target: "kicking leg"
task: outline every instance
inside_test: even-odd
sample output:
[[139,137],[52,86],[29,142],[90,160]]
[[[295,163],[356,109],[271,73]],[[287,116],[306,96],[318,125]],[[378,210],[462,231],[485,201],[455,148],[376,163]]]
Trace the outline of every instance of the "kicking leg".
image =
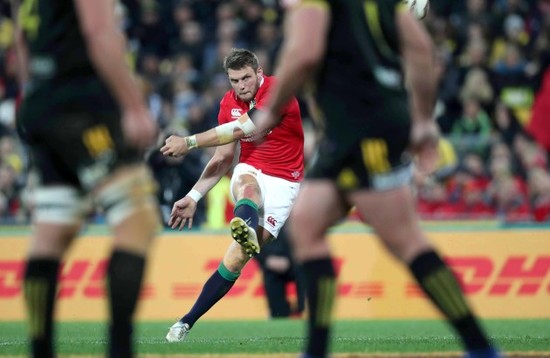
[[262,191],[258,182],[255,172],[242,172],[234,174],[232,181],[231,186],[232,194],[235,200],[234,218],[230,221],[230,226],[232,238],[240,244],[250,258],[260,252],[260,245],[258,241],[259,236],[257,232],[259,221],[259,209],[262,205],[263,201],[262,196]]

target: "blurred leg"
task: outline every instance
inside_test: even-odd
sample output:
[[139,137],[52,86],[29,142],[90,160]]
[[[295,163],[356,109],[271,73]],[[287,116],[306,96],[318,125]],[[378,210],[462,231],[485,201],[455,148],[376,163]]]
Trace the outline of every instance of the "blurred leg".
[[305,352],[308,357],[324,357],[328,356],[329,334],[336,289],[336,279],[330,249],[325,235],[327,230],[335,223],[346,214],[346,207],[342,202],[338,192],[330,181],[319,181],[304,182],[299,193],[289,221],[290,236],[294,249],[294,254],[298,262],[302,264],[302,268],[306,282],[306,294],[309,312],[308,327],[308,338]]
[[272,271],[265,267],[262,272],[265,291],[271,318],[276,318],[289,317],[290,313],[290,305],[286,296],[286,281],[283,275]]
[[468,351],[485,350],[489,348],[489,343],[479,324],[467,304],[455,277],[449,268],[443,261],[426,238],[420,227],[414,204],[414,200],[410,187],[403,187],[383,192],[360,191],[349,195],[350,202],[354,203],[367,223],[371,225],[377,234],[392,253],[408,265],[411,272],[431,300],[441,311],[460,336]]
[[54,334],[53,320],[60,261],[73,239],[77,234],[80,228],[81,216],[79,210],[81,200],[76,190],[71,187],[61,185],[53,187],[41,187],[36,190],[36,206],[33,219],[33,234],[31,238],[26,267],[24,282],[24,294],[28,317],[28,326],[30,331],[31,353],[32,357],[53,357],[55,352],[53,344]]
[[146,254],[153,239],[160,227],[160,223],[154,191],[155,186],[147,170],[142,166],[134,166],[119,169],[110,181],[100,188],[98,192],[98,199],[105,209],[107,220],[114,232],[114,245],[108,268],[108,289],[111,321],[110,326],[109,357],[132,357],[132,323],[142,284],[145,267]]

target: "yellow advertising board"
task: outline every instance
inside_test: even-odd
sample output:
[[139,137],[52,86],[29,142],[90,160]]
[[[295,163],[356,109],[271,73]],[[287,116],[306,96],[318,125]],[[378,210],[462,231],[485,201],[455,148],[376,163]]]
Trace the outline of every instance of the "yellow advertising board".
[[[449,232],[432,232],[430,237],[460,279],[470,301],[481,316],[487,318],[550,318],[550,232],[543,230],[509,230],[511,231]],[[331,235],[339,281],[336,317],[346,319],[394,318],[436,318],[438,314],[429,304],[406,270],[386,252],[372,234],[348,233],[336,233]],[[204,282],[218,266],[230,239],[224,234],[165,234],[157,240],[150,259],[138,317],[143,320],[175,320],[188,310],[199,293]],[[106,306],[104,298],[104,277],[110,242],[107,237],[84,236],[76,241],[62,269],[57,314],[59,320],[103,320],[106,316]],[[24,272],[24,258],[27,242],[24,237],[5,237],[0,240],[0,321],[11,321],[24,319],[21,285]],[[267,317],[268,313],[258,266],[252,261],[245,269],[231,291],[206,315],[204,319],[255,319]]]

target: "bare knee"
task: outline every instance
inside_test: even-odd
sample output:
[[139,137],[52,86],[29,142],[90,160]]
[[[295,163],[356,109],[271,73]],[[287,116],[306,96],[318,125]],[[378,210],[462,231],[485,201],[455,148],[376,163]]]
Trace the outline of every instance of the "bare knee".
[[233,189],[234,197],[238,200],[245,198],[252,200],[257,204],[259,204],[261,200],[261,191],[257,181],[255,177],[249,174],[241,174],[235,182]]

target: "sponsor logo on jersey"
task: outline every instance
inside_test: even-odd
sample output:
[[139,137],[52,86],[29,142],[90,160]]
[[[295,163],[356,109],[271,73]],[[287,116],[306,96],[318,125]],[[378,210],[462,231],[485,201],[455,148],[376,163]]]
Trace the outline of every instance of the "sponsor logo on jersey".
[[300,177],[301,173],[299,171],[295,171],[291,173],[291,175],[294,179],[298,179]]
[[242,114],[242,110],[239,108],[234,108],[232,109],[231,110],[231,117],[233,118],[237,118],[241,116]]

